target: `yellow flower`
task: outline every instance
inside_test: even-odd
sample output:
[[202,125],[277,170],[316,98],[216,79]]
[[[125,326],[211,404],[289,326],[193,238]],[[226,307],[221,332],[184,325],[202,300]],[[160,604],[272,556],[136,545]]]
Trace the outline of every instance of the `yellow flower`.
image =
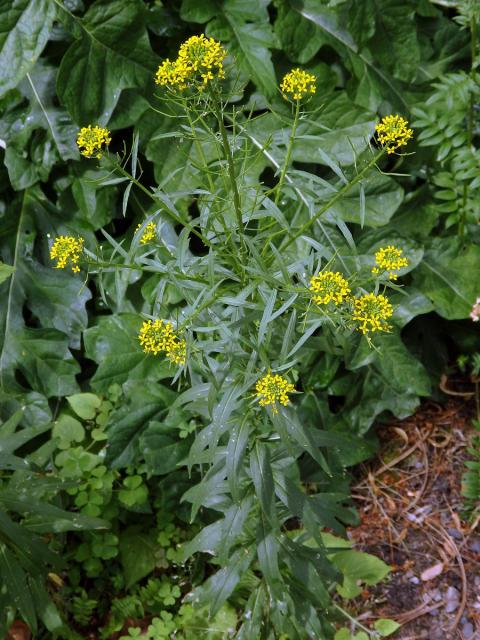
[[58,261],[54,268],[62,269],[71,264],[72,271],[76,273],[80,271],[78,264],[81,255],[83,251],[84,239],[82,238],[76,238],[69,236],[58,236],[55,240],[50,250],[50,259]]
[[77,145],[82,155],[88,158],[95,157],[99,160],[102,156],[102,146],[104,145],[108,146],[111,141],[110,133],[107,129],[97,126],[88,125],[88,127],[84,127],[78,132],[77,141]]
[[384,295],[366,294],[354,300],[353,320],[358,323],[357,329],[364,334],[377,331],[389,331],[392,327],[386,322],[393,314],[393,307]]
[[256,396],[259,400],[260,406],[265,407],[271,406],[273,413],[278,413],[277,402],[285,406],[290,402],[287,394],[295,392],[295,388],[293,384],[289,383],[286,378],[277,374],[273,375],[270,371],[256,383]]
[[172,363],[179,365],[184,365],[186,361],[186,341],[178,336],[174,330],[172,323],[157,319],[156,321],[149,320],[144,322],[140,330],[138,338],[144,352],[156,355],[164,351],[166,356]]
[[192,36],[180,46],[177,63],[186,67],[194,74],[200,74],[204,85],[215,78],[224,78],[223,61],[227,54],[221,43],[211,38],[207,38],[202,34],[199,36]]
[[155,81],[158,85],[176,89],[182,91],[188,87],[188,80],[191,74],[190,70],[186,65],[181,63],[177,60],[173,61],[166,59],[159,67],[156,73]]
[[376,126],[376,130],[378,139],[381,144],[386,147],[388,154],[394,153],[395,150],[402,146],[405,146],[409,140],[413,137],[413,131],[408,128],[408,122],[402,117],[398,115],[390,115],[383,118]]
[[318,275],[311,278],[310,285],[310,290],[316,295],[312,295],[313,301],[319,305],[323,304],[327,304],[332,301],[337,305],[342,303],[349,294],[351,290],[347,282],[339,272],[324,271]]
[[388,272],[388,277],[392,280],[397,280],[398,276],[395,272],[404,267],[408,266],[409,262],[407,258],[403,256],[403,250],[398,248],[393,245],[389,245],[386,247],[380,248],[375,254],[376,266],[372,268],[372,273],[376,275],[381,274],[383,271]]
[[280,86],[281,88],[282,94],[285,99],[302,100],[307,94],[315,94],[316,90],[316,77],[313,75],[299,68],[295,68],[285,75]]
[[[151,222],[146,225],[146,226],[142,235],[140,239],[140,244],[146,244],[156,238],[156,227],[155,223]],[[136,233],[140,229],[142,225],[140,223],[136,229]]]
[[177,59],[173,61],[166,59],[159,67],[156,74],[155,82],[161,86],[165,86],[171,89],[182,91],[196,81],[200,81],[202,87],[216,78],[224,78],[223,61],[227,54],[220,42],[201,34],[200,36],[192,36],[181,45],[179,51]]

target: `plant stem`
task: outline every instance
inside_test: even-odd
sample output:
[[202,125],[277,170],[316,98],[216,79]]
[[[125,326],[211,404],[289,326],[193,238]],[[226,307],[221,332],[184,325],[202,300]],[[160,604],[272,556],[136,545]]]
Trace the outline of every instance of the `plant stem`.
[[[145,194],[150,198],[155,201],[157,200],[154,194],[135,178],[118,162],[109,156],[108,157],[115,169],[132,182]],[[206,246],[211,247],[210,241],[199,232],[190,224],[185,222],[169,209],[165,209],[168,214],[176,223],[181,225],[186,228],[199,238]]]
[[[209,171],[206,157],[201,144],[197,136],[193,120],[187,102],[184,107],[184,108],[190,127],[196,150],[203,165],[203,170],[207,177],[209,187],[212,198],[211,205],[214,205],[215,201],[214,198],[215,186]],[[231,251],[231,256],[235,264],[237,261],[237,253],[235,245],[220,209],[220,211],[217,211],[220,224],[223,228],[226,239]]]
[[374,637],[378,637],[378,634],[370,629],[369,629],[363,625],[346,611],[341,607],[338,604],[334,603],[334,607],[351,622],[354,626],[359,628],[366,632],[370,637],[373,633]]
[[[220,102],[216,94],[214,97],[214,109],[216,117],[218,121],[220,132],[222,139],[224,154],[227,161],[229,177],[233,195],[234,208],[237,219],[237,223],[240,235],[242,236],[243,226],[240,198],[239,196],[233,157],[221,110]],[[242,245],[243,243],[243,236],[242,238]]]
[[287,171],[289,166],[293,148],[297,126],[298,126],[300,110],[300,101],[297,99],[295,109],[294,119],[288,144],[287,152],[281,174],[278,182],[275,188],[276,191],[274,203],[277,205],[280,199],[281,192]]
[[[96,267],[120,269],[126,269],[142,271],[146,272],[159,273],[158,269],[155,266],[147,267],[135,264],[119,264],[94,260],[83,260],[81,261],[89,266]],[[196,276],[188,276],[187,274],[172,272],[174,276],[181,280],[199,282],[208,286],[209,282]]]
[[[287,239],[287,241],[279,248],[284,249],[286,248],[302,235],[325,213],[355,185],[361,180],[364,176],[378,161],[385,154],[385,149],[381,149],[351,181],[343,186],[324,206],[295,233]],[[281,234],[286,233],[282,229]]]

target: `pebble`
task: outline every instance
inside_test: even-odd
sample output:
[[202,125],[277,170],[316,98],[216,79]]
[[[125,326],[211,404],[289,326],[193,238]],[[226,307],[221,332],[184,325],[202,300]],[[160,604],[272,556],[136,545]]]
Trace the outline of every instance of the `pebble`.
[[442,595],[439,588],[430,591],[430,595],[433,599],[435,602],[439,602],[442,598]]
[[447,531],[449,535],[453,538],[457,540],[461,540],[463,537],[461,533],[456,529],[452,528],[447,528]]
[[475,538],[470,544],[470,548],[473,552],[478,553],[480,553],[480,538]]
[[473,624],[469,622],[465,624],[464,624],[462,628],[463,638],[464,636],[465,640],[470,640],[468,639],[473,638],[474,630]]
[[455,600],[458,601],[460,596],[460,595],[458,591],[455,587],[451,586],[449,586],[446,592],[445,597],[447,601]]
[[419,584],[420,581],[418,577],[414,576],[409,580],[409,581],[414,584]]
[[446,602],[445,611],[447,613],[451,613],[457,609],[459,605],[459,593],[457,589],[453,586],[449,586],[446,592],[445,597]]

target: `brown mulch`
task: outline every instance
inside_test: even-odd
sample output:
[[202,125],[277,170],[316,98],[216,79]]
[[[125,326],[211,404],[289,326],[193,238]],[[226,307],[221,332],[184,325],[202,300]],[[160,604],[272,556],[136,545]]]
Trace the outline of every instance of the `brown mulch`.
[[381,447],[379,457],[371,463],[360,467],[353,493],[361,519],[361,525],[350,530],[349,535],[357,548],[381,558],[394,568],[388,579],[379,585],[367,589],[352,603],[355,615],[363,625],[370,626],[378,617],[392,618],[403,625],[392,637],[399,640],[480,640],[480,518],[472,522],[465,518],[462,498],[460,492],[462,475],[473,431],[471,424],[475,411],[475,401],[465,393],[465,397],[450,397],[444,405],[427,401],[414,416],[379,428]]

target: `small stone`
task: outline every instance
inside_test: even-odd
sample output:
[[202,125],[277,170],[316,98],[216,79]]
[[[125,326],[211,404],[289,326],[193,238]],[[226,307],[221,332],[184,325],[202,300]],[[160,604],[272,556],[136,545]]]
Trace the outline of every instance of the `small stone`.
[[439,588],[430,591],[430,595],[435,602],[438,602],[442,599],[442,595]]
[[428,581],[433,579],[438,576],[442,573],[444,567],[443,563],[439,563],[432,566],[425,570],[421,573],[421,577],[422,581]]
[[420,582],[419,578],[415,576],[413,576],[409,581],[413,584],[419,584]]
[[453,538],[457,540],[461,540],[463,537],[461,533],[456,529],[452,528],[447,528],[447,531],[449,535]]
[[457,609],[459,605],[459,604],[458,600],[450,600],[452,601],[448,601],[445,607],[445,612],[447,613],[451,613]]
[[455,587],[451,586],[449,586],[447,590],[445,595],[445,599],[448,601],[454,600],[458,601],[460,596],[460,595],[458,591]]
[[470,544],[470,548],[473,552],[478,553],[480,553],[480,538],[475,538]]
[[472,624],[473,623],[467,622],[469,623],[464,624],[462,628],[463,637],[467,640],[468,640],[473,637],[474,632],[474,628]]

